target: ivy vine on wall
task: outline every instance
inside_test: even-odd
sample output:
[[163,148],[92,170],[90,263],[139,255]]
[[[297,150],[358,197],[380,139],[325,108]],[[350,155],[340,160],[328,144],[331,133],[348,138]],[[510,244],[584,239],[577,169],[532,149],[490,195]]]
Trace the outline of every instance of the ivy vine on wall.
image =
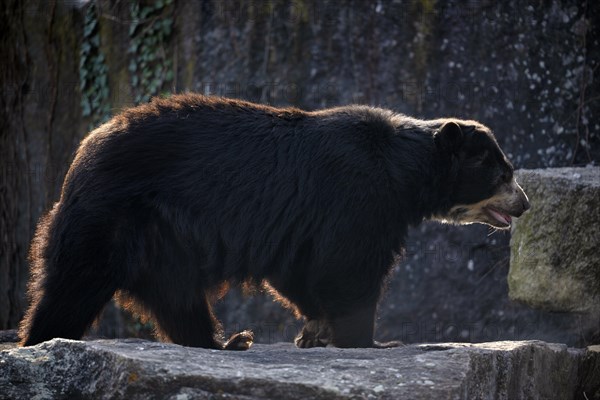
[[158,0],[149,5],[140,5],[140,0],[133,0],[130,7],[132,21],[129,29],[130,41],[129,51],[130,57],[129,69],[131,76],[131,81],[135,103],[146,102],[153,96],[158,95],[165,85],[173,80],[173,62],[169,49],[168,43],[171,38],[173,19],[173,0]]
[[95,5],[92,1],[87,8],[84,21],[83,37],[80,52],[79,74],[80,82],[82,117],[91,117],[90,129],[97,125],[106,121],[110,118],[110,93],[108,81],[108,66],[107,68],[105,57],[100,48],[100,39],[98,18]]

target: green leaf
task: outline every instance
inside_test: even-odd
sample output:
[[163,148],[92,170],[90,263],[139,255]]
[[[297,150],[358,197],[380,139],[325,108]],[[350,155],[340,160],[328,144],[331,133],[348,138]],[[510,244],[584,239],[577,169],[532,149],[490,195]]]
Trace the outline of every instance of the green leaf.
[[140,22],[134,19],[131,23],[131,24],[129,28],[129,35],[132,36],[133,36],[138,26],[139,23]]
[[134,53],[136,53],[139,47],[139,41],[134,41],[130,44],[129,51],[129,52]]
[[88,100],[84,98],[81,103],[82,111],[82,116],[84,116],[85,117],[90,115],[91,114],[91,110],[90,105]]
[[83,33],[85,37],[87,37],[91,35],[94,31],[94,30],[97,25],[97,21],[94,14],[93,16],[93,14],[88,17],[87,15],[86,17],[86,21],[84,27],[84,31]]

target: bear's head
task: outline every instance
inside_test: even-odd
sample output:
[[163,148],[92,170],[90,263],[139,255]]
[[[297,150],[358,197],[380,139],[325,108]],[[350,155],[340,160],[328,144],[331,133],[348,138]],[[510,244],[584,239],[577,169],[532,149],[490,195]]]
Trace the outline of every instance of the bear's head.
[[508,229],[511,225],[511,217],[518,217],[530,207],[528,198],[513,176],[514,168],[502,151],[489,128],[475,121],[447,120],[435,134],[435,143],[439,150],[449,156],[452,180],[449,197],[450,201],[450,210],[435,218],[448,222],[461,224],[482,223],[500,229]]

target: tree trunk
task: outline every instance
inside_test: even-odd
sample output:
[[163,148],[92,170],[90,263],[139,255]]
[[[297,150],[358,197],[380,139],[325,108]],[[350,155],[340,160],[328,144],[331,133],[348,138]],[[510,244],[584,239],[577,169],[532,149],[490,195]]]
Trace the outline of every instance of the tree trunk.
[[0,101],[0,329],[16,327],[26,306],[25,289],[28,276],[27,255],[29,244],[39,217],[58,197],[60,186],[75,147],[85,132],[82,122],[77,86],[78,80],[79,36],[81,28],[81,14],[57,1],[34,1],[6,0],[0,9],[0,78],[4,91]]
[[[26,266],[25,260],[26,250],[23,239],[29,228],[29,206],[27,202],[28,175],[26,147],[27,137],[23,121],[23,94],[27,91],[28,81],[27,55],[23,22],[23,7],[19,0],[7,0],[0,10],[0,58],[2,62],[0,69],[0,79],[5,90],[0,98],[0,241],[0,329],[17,326],[22,311]],[[25,216],[20,212],[25,211]]]

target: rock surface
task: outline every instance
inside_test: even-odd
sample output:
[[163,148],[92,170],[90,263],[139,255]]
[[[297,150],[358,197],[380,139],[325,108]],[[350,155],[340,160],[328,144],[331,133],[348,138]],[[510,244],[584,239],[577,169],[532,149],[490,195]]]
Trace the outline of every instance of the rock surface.
[[584,312],[592,312],[600,310],[600,210],[600,168],[595,168],[567,168],[524,170],[518,171],[517,178],[529,196],[532,208],[514,224],[511,241],[511,260],[508,280],[510,298],[521,301],[531,306],[551,311]]
[[548,399],[598,398],[600,383],[600,353],[589,349],[574,349],[561,345],[536,341],[460,344],[414,345],[387,350],[318,348],[314,349],[297,349],[290,344],[256,345],[248,352],[232,352],[190,348],[175,345],[135,340],[75,341],[56,339],[34,347],[9,349],[0,352],[0,399],[101,398],[147,399],[152,398],[185,399],[263,399],[267,398],[288,399],[323,398],[327,399],[366,398],[391,399]]

